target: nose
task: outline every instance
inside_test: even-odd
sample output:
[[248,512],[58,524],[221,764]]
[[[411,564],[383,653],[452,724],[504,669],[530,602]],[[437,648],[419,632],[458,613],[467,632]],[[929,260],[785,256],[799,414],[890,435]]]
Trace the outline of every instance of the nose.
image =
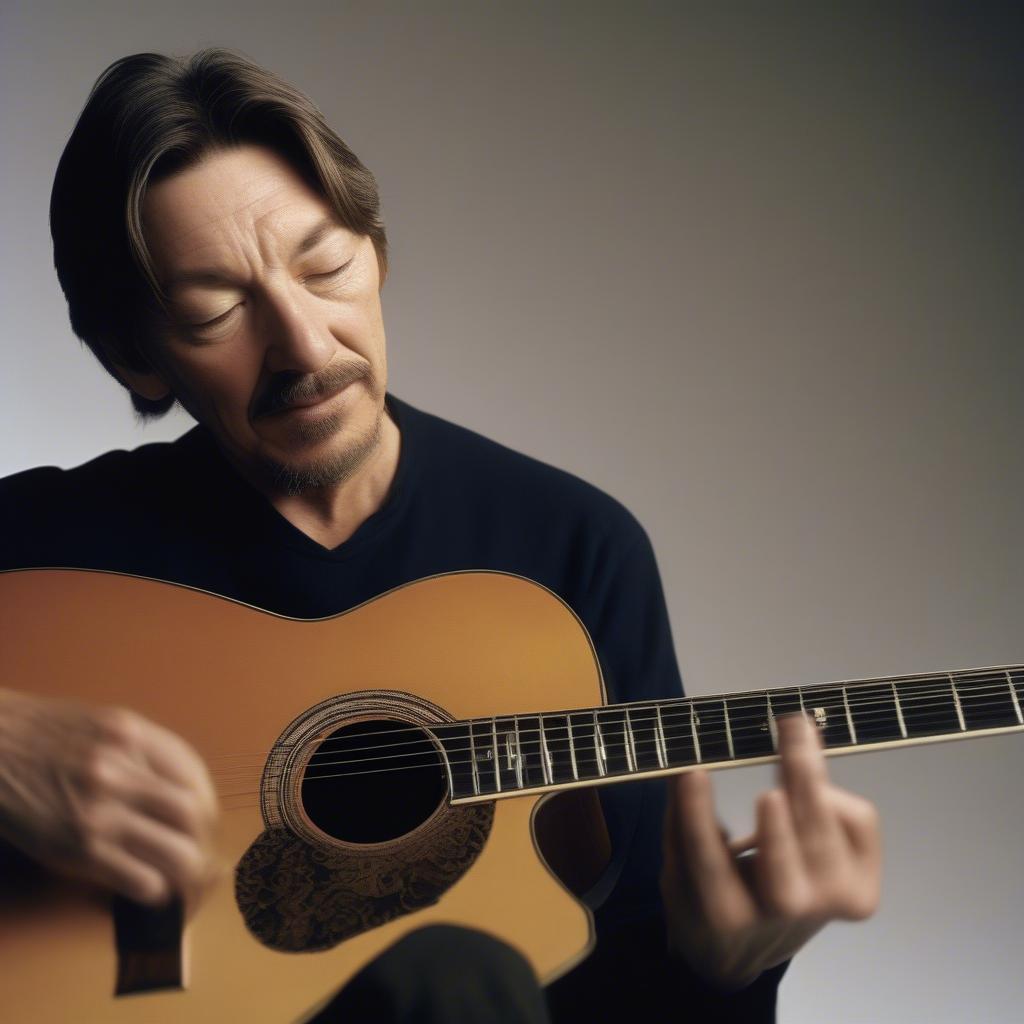
[[323,317],[316,308],[317,300],[304,289],[284,285],[273,290],[268,289],[263,298],[263,311],[261,330],[265,338],[265,367],[270,374],[286,371],[301,373],[316,373],[332,360],[336,345]]

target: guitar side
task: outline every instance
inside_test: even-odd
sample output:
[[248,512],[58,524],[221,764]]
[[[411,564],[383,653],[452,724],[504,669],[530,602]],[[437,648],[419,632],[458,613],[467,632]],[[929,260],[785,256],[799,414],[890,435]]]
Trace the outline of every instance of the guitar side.
[[[117,963],[109,901],[96,891],[46,878],[31,888],[0,880],[0,958],[5,1009],[14,1019],[149,1022],[219,1021],[234,1013],[256,1022],[302,1019],[368,961],[410,929],[436,922],[458,923],[490,932],[523,951],[541,979],[549,981],[582,959],[594,943],[591,915],[547,869],[531,828],[541,797],[497,801],[485,841],[462,875],[432,903],[319,951],[281,952],[256,939],[239,907],[235,870],[267,825],[257,797],[262,765],[286,729],[322,702],[364,692],[409,694],[459,719],[522,711],[591,707],[604,701],[600,670],[587,634],[571,611],[543,587],[515,576],[481,572],[445,574],[399,588],[341,615],[314,621],[288,619],[182,586],[106,572],[50,569],[0,573],[0,605],[4,623],[0,657],[0,681],[12,689],[132,708],[186,737],[210,765],[223,802],[218,854],[225,871],[185,929],[185,985],[182,989],[113,997]],[[322,836],[326,852],[340,845]]]

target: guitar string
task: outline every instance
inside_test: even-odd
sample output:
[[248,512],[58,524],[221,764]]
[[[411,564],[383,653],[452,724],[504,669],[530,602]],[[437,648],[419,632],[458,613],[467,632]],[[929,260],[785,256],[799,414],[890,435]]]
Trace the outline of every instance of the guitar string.
[[[562,711],[528,712],[429,724],[429,728],[435,732],[463,729],[471,723],[488,723],[492,721],[539,718],[542,714],[545,719],[562,718],[571,715],[592,716],[594,710],[600,715],[628,709],[632,715],[645,710],[650,712],[660,705],[663,718],[681,714],[688,718],[691,707],[698,712],[709,707],[720,707],[724,698],[733,704],[737,698],[728,695],[670,698],[664,701],[638,702]],[[1013,699],[1005,680],[994,680],[991,686],[973,689],[970,693],[959,694],[961,703],[973,708],[977,705],[976,698],[978,694],[998,694],[997,703],[1008,702],[1012,707]],[[885,696],[856,699],[849,696],[844,704],[835,699],[841,691],[832,689],[826,692],[835,702],[835,707],[865,708],[875,705],[886,705],[894,709],[895,701],[889,688],[883,685]],[[900,695],[900,704],[918,705],[922,697],[942,696],[944,702],[950,699],[950,706],[955,706],[947,683],[935,689]],[[737,714],[735,709],[729,712],[731,723],[746,720],[763,721],[762,708],[758,707],[753,715]],[[394,735],[402,730],[386,729],[359,733],[359,739],[377,735]],[[256,753],[246,754],[242,752],[215,756],[210,760],[262,755]],[[414,740],[372,745],[361,749],[385,749]],[[318,741],[322,748],[331,742],[346,743],[345,737],[328,737]],[[782,696],[795,697],[797,692],[776,692],[776,701]],[[410,732],[418,730],[422,726],[412,723],[404,723]],[[795,713],[798,709],[795,705],[782,713]],[[805,708],[808,702],[806,698],[825,694],[805,694]]]
[[[884,696],[857,697],[853,684],[847,684],[847,701],[841,699],[842,685],[818,684],[804,687],[780,688],[770,691],[714,695],[704,695],[603,705],[590,708],[501,714],[494,716],[484,716],[452,722],[428,723],[433,731],[462,728],[471,723],[489,723],[493,720],[564,717],[570,715],[590,715],[595,711],[600,715],[616,711],[653,710],[657,705],[663,709],[663,715],[676,713],[672,709],[684,704],[687,714],[691,706],[720,705],[725,699],[732,704],[739,700],[756,701],[766,694],[773,693],[775,699],[798,698],[802,691],[805,706],[813,696],[838,698],[837,707],[863,708],[876,704],[895,704],[890,685],[902,681],[898,678],[891,681],[856,685],[861,689],[876,688],[885,692]],[[978,694],[994,693],[1003,695],[1012,704],[1013,699],[1005,671],[981,673],[972,681],[988,683],[987,676],[994,676],[990,685],[972,688],[967,692],[958,694],[961,703],[971,703]],[[900,694],[900,703],[909,702],[928,696],[952,697],[948,676],[911,680],[923,685],[939,684],[933,689],[920,688]],[[211,760],[268,755],[270,751],[258,752],[237,752],[213,756]],[[399,730],[385,729],[360,733],[359,739],[377,735],[392,735]],[[318,742],[325,744],[332,742],[345,743],[342,737],[328,737]],[[1017,679],[1015,685],[1024,700],[1024,679]],[[745,717],[730,710],[730,721],[740,721]],[[422,727],[417,724],[408,723],[410,731]],[[795,713],[799,708],[793,707],[783,713]],[[959,683],[970,682],[969,678],[961,677]],[[760,718],[760,708],[756,714],[747,718]],[[392,744],[376,745],[385,749]]]
[[[436,769],[443,774],[446,774],[440,753],[434,750],[419,756],[430,757],[426,764],[411,764],[394,767],[332,773],[305,776],[311,781],[315,781],[360,775],[388,773],[398,771],[421,770],[425,768]],[[612,776],[627,779],[634,775],[650,771],[663,770],[660,764],[652,763],[641,768],[621,770],[612,768],[604,776],[597,774],[578,780],[565,779],[560,781],[574,781],[597,782],[602,778]],[[869,741],[862,741],[856,744],[839,742],[834,746],[850,746],[859,747],[866,750],[876,743],[889,742],[897,737],[880,737]],[[538,739],[534,753],[538,756],[536,765],[531,766],[527,758],[529,750],[524,756],[526,770],[536,773],[539,769],[540,744]],[[743,761],[746,757],[731,758],[721,751],[721,756],[715,755],[706,763]],[[773,749],[749,753],[745,757],[777,756],[777,751]],[[664,768],[681,767],[697,767],[700,762],[687,761],[675,764],[666,764]],[[471,764],[471,759],[450,759],[448,763],[454,767]],[[972,731],[962,732],[943,729],[938,735],[957,735],[970,736]],[[935,733],[909,736],[904,742],[911,744]],[[256,791],[246,791],[241,793],[221,793],[223,797],[254,795]],[[481,765],[478,760],[478,765],[487,773],[493,774],[492,762],[486,762]],[[515,775],[515,768],[498,768],[506,780],[508,775]],[[583,748],[583,754],[591,755],[587,759],[596,762],[596,751]],[[625,740],[620,743],[622,750],[618,756],[621,761],[625,761]],[[914,726],[929,725],[929,719],[914,721]],[[249,780],[238,778],[233,783],[244,783]],[[531,786],[539,787],[547,783],[533,782]],[[272,777],[280,773],[269,773],[267,777]]]
[[[404,751],[396,754],[373,755],[366,757],[344,757],[340,760],[317,760],[306,766],[310,769],[366,763],[376,761],[394,761],[402,758],[433,757],[440,756],[435,747],[425,750]],[[710,729],[704,726],[698,734],[698,740],[708,745],[730,734],[736,746],[753,736],[760,736],[768,730],[766,723],[729,729]],[[631,717],[632,745],[657,745],[656,716],[644,719]],[[954,714],[928,712],[923,716],[919,713],[922,707],[939,707],[944,705],[919,705],[915,712],[904,712],[905,724],[912,727],[929,726],[941,721],[958,721]],[[450,756],[477,750],[488,751],[493,748],[493,739],[489,737],[486,742],[476,745],[443,745],[451,765],[472,764],[473,757],[462,759]],[[630,743],[625,737],[625,721],[614,723],[622,726],[621,737],[607,722],[602,736],[605,746],[626,746]],[[519,729],[519,746],[539,751],[541,747],[540,729]],[[563,735],[553,734],[546,727],[545,738],[550,748],[568,750],[568,738],[565,726],[552,726]],[[973,723],[964,730],[948,729],[949,734],[968,733],[986,728],[1017,725],[1024,727],[1013,714],[1013,721]],[[864,712],[855,724],[854,733],[859,736],[879,722],[883,713]],[[673,724],[666,726],[680,731],[664,737],[667,745],[682,736],[692,744],[689,723]],[[583,741],[592,739],[592,727],[582,724],[579,737],[574,731],[573,743],[588,749]],[[262,770],[262,764],[218,771],[212,774],[226,781],[228,771]],[[431,741],[423,736],[394,746],[428,746]],[[902,738],[902,734],[855,742],[848,745],[856,745]],[[515,735],[510,731],[504,731],[500,734],[499,745],[504,748],[505,737]],[[637,728],[651,722],[646,735],[637,735]],[[333,755],[343,755],[354,751],[333,750],[327,753]],[[849,729],[843,715],[839,720],[842,727]],[[885,712],[886,722],[895,717]],[[353,749],[387,749],[370,747]],[[1000,701],[999,707],[1005,711]],[[870,715],[875,721],[868,720]]]
[[[952,734],[965,733],[991,728],[1020,726],[1015,713],[1001,700],[987,705],[975,704],[964,718],[965,729],[944,728],[940,731]],[[951,706],[943,702],[939,704],[922,704],[904,710],[904,724],[917,728],[942,722],[948,725],[959,720]],[[755,725],[711,728],[706,724],[699,727],[698,740],[708,746],[730,735],[737,746],[751,736],[764,734],[769,728],[764,718],[758,718]],[[319,760],[309,766],[313,768],[413,757],[436,756],[436,749],[431,747],[429,751],[412,751],[331,761]],[[656,716],[644,717],[637,715],[630,718],[633,745],[656,744]],[[863,734],[881,719],[892,721],[896,714],[894,708],[883,711],[862,712],[854,725],[854,735]],[[602,740],[613,747],[630,743],[625,737],[625,719],[613,723],[603,722]],[[490,729],[479,744],[442,745],[449,756],[479,750],[487,752],[493,747],[493,735]],[[662,715],[663,731],[674,728],[677,732],[665,735],[666,742],[677,739],[680,734],[690,742],[690,716],[686,713],[684,722],[674,723],[670,716]],[[568,749],[568,734],[564,726],[545,726],[545,739],[556,750],[561,743]],[[541,749],[540,729],[531,729],[520,726],[519,745]],[[585,750],[587,740],[591,738],[592,728],[589,722],[574,726],[573,741]],[[261,771],[265,765],[254,764],[214,770],[211,774],[226,781],[230,772]],[[999,720],[977,721],[974,713],[985,707],[998,707],[1004,716]],[[388,745],[328,751],[328,755],[342,755],[365,749],[388,750]],[[432,742],[422,735],[417,739],[390,746],[421,746]],[[833,708],[839,726],[849,729],[842,708]],[[511,730],[501,730],[499,742],[502,748],[515,733]],[[471,763],[471,759],[450,758],[451,764]],[[638,728],[648,726],[650,735],[637,735]],[[929,708],[943,708],[939,712],[921,711]],[[903,738],[893,735],[882,737],[887,740]],[[615,726],[620,726],[623,736],[619,737]]]
[[[364,751],[387,751],[429,742],[420,731],[439,733],[445,729],[459,735],[481,720],[469,720],[464,723],[447,723],[431,726],[410,725],[400,730],[383,730],[377,734],[420,733],[417,738],[341,749],[327,747],[332,742],[344,744],[345,738],[334,737],[320,741],[317,753],[346,755]],[[761,709],[753,714],[729,714],[729,728],[699,725],[698,740],[712,741],[728,734],[735,740],[751,733],[760,733],[768,729],[767,721]],[[943,707],[949,720],[956,720],[955,704],[948,692],[934,691],[928,694],[915,694],[913,699],[900,701],[905,722],[925,709]],[[854,720],[854,730],[870,728],[874,720],[897,718],[895,702],[890,694],[888,700],[849,702],[852,713],[855,707],[859,714]],[[1009,717],[1017,718],[1009,694],[995,689],[997,700],[960,699],[965,720],[989,709],[999,708]],[[583,715],[583,721],[573,722],[574,735],[578,731],[585,735],[592,727],[593,712],[570,712],[565,715],[545,712],[544,735],[551,742],[560,742],[555,730],[564,732],[567,727],[550,721],[571,714]],[[497,716],[494,723],[511,725],[513,729],[501,729],[501,735],[514,731],[515,718],[520,720],[519,739],[540,745],[541,727],[527,728],[525,721],[540,718],[535,714],[518,716]],[[659,718],[654,706],[641,703],[631,706],[630,724],[635,734],[637,727],[648,726],[653,730]],[[690,729],[691,705],[677,711],[662,706],[661,720],[663,728]],[[413,752],[385,754],[361,758],[346,757],[343,763],[394,758],[417,755]],[[261,768],[259,764],[218,767],[210,773],[215,775]],[[492,743],[491,719],[487,719],[479,743],[485,748]],[[839,722],[845,725],[845,705],[837,702],[828,708]],[[617,726],[625,727],[625,716],[613,722],[600,722],[603,729],[611,731]],[[473,745],[446,747],[451,752],[471,751]],[[942,701],[922,703],[922,696],[943,696]],[[725,719],[720,707],[715,712],[715,717]],[[695,707],[698,718],[707,709]],[[972,724],[971,728],[984,728],[987,724]],[[370,734],[364,733],[354,738],[361,739]],[[597,710],[600,717],[608,708]],[[312,740],[306,746],[316,745],[318,741]],[[721,701],[708,701],[719,706]]]
[[[700,694],[646,701],[642,700],[583,709],[579,708],[540,712],[523,712],[481,717],[453,722],[430,723],[430,728],[436,732],[463,728],[470,723],[488,723],[494,719],[499,719],[559,718],[569,715],[591,715],[594,711],[602,715],[612,712],[650,710],[658,706],[671,715],[674,708],[685,705],[688,712],[690,706],[720,705],[724,699],[734,705],[737,700],[758,701],[773,692],[776,701],[783,698],[799,697],[802,689],[805,706],[815,697],[841,700],[842,687],[817,684],[813,687],[778,688],[772,691],[756,691],[749,696],[743,692],[720,694]],[[883,691],[883,697],[873,694],[863,697],[857,695],[857,691],[847,687],[847,701],[851,708],[894,703],[890,683],[871,684],[871,688]],[[958,694],[962,701],[970,701],[977,693],[1001,693],[1012,701],[1010,686],[1004,674],[1000,674],[989,681],[983,675],[974,682],[985,682],[987,686],[971,688],[968,692]],[[918,681],[923,684],[938,684],[929,690],[921,687],[899,694],[901,702],[939,694],[945,697],[951,696],[948,677]],[[358,734],[360,739],[376,735],[393,735],[394,729],[383,729]],[[242,757],[247,755],[239,753],[219,757]],[[417,723],[400,723],[415,728]],[[321,741],[325,743],[335,741],[330,737]],[[743,718],[730,711],[730,717]],[[344,742],[344,737],[334,737],[337,741]],[[1019,686],[1024,680],[1017,680]]]
[[[966,731],[1018,724],[1012,701],[1001,694],[996,700],[972,700],[964,710]],[[328,739],[320,743],[315,754],[345,756],[345,762],[317,762],[317,764],[336,764],[416,756],[416,751],[393,754],[377,754],[353,759],[349,755],[371,751],[393,751],[430,742],[423,734],[415,738],[361,746],[328,747]],[[735,739],[766,731],[768,724],[763,715],[736,716],[729,714],[730,729],[710,727],[707,723],[699,726],[698,738],[714,740],[729,733]],[[864,705],[858,706],[853,731],[867,730],[883,721],[897,721],[895,702],[891,700],[878,702],[889,707],[865,710]],[[903,710],[904,720],[917,724],[923,710],[941,708],[948,721],[958,721],[953,701],[944,700],[924,703],[919,700]],[[656,741],[636,735],[639,728],[656,731],[657,715],[643,715],[638,712],[651,709],[643,705],[629,720],[635,741]],[[493,744],[493,729],[487,728],[473,744],[451,745],[440,738],[445,750],[455,752],[472,750],[475,746],[484,749]],[[676,714],[662,712],[662,729],[690,730],[690,716],[688,711]],[[519,716],[519,742],[541,743],[541,728],[527,728],[522,722],[538,716]],[[561,742],[568,726],[547,722],[544,727],[545,738],[552,743]],[[592,715],[588,714],[582,722],[573,723],[573,737],[593,732]],[[213,769],[213,774],[223,775],[227,772],[261,768],[261,764],[226,765]],[[1006,716],[1007,722],[976,722],[976,716],[996,709]],[[613,722],[601,722],[602,731],[611,734],[617,725],[625,732],[626,721],[624,717]],[[847,726],[844,706],[837,705],[828,709],[841,724]],[[508,733],[514,734],[514,728],[499,731],[500,743]],[[405,732],[421,732],[421,727],[411,725]],[[315,746],[315,739],[303,745]],[[427,726],[422,731],[436,731]]]
[[[721,756],[703,763],[691,760],[668,765],[652,764],[636,770],[624,769],[608,769],[604,775],[596,774],[581,779],[565,778],[555,782],[538,781],[530,782],[521,787],[516,785],[516,768],[499,767],[503,789],[491,789],[479,795],[496,797],[528,794],[533,791],[550,786],[559,786],[580,782],[591,784],[610,779],[625,781],[640,777],[649,772],[683,770],[687,768],[714,767],[743,761],[744,757],[736,758]],[[427,769],[436,769],[439,775],[447,781],[447,774],[440,754],[435,751],[429,763],[421,765],[406,765],[389,768],[378,768],[306,777],[309,781]],[[896,737],[884,737],[874,741],[851,744],[839,743],[835,746],[851,746],[867,751],[876,743],[889,742]],[[259,795],[260,790],[218,794],[224,799],[241,798]],[[753,757],[769,757],[777,761],[779,757],[778,751],[771,750],[749,755]],[[929,734],[908,737],[904,742],[912,744],[929,738]],[[536,766],[525,764],[522,770],[537,773],[540,763],[538,759]],[[971,735],[970,731],[963,733],[943,731],[937,735]],[[486,773],[494,774],[492,764],[484,765]],[[456,764],[471,764],[469,759],[449,763]],[[240,806],[255,806],[255,804],[245,804]],[[272,777],[280,773],[270,773]]]

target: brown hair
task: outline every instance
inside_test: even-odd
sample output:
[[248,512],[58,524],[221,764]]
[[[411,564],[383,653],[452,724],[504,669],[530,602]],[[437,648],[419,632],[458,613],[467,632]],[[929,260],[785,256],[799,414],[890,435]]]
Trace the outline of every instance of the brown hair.
[[[192,165],[215,149],[247,143],[265,144],[284,157],[327,202],[347,229],[373,240],[383,282],[387,269],[387,243],[375,178],[327,124],[319,110],[305,94],[241,54],[224,48],[208,48],[182,59],[149,52],[127,56],[111,64],[96,81],[60,159],[51,195],[50,218],[56,272],[68,304],[71,328],[115,378],[114,362],[142,372],[151,368],[144,351],[168,311],[142,231],[141,212],[147,187]],[[131,393],[132,404],[142,417],[158,417],[174,406],[174,396],[154,401]]]

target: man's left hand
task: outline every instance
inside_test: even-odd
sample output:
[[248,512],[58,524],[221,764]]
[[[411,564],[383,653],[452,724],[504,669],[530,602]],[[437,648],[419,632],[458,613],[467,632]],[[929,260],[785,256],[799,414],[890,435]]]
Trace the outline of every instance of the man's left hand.
[[879,904],[881,872],[881,846],[878,816],[872,803],[830,784],[817,730],[804,715],[789,715],[776,720],[780,752],[779,786],[760,795],[757,804],[755,833],[746,839],[729,843],[716,819],[710,780],[700,769],[671,778],[664,827],[664,861],[661,881],[671,950],[714,986],[730,991],[748,986],[761,972],[788,959],[831,919],[861,920],[870,916]]

